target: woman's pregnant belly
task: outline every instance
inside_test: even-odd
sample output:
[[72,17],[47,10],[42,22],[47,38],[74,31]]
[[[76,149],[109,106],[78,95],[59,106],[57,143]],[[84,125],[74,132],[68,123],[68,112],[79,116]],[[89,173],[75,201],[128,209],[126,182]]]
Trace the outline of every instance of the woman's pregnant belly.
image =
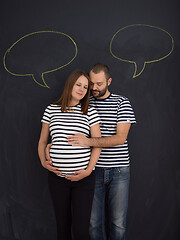
[[50,152],[50,156],[52,160],[53,166],[54,166],[59,169],[62,173],[62,176],[65,176],[67,174],[73,174],[73,172],[78,170],[85,169],[86,169],[90,159],[91,151],[90,147],[84,148],[85,147],[75,146],[71,146],[70,144],[62,142],[55,142],[51,147]]

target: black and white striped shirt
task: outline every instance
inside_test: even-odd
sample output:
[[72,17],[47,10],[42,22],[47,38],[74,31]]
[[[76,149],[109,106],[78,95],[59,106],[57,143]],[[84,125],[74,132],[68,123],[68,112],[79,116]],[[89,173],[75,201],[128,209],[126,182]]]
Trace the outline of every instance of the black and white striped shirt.
[[82,114],[80,105],[77,105],[71,108],[71,111],[65,112],[61,112],[61,106],[52,104],[46,108],[43,117],[41,121],[45,123],[49,124],[50,133],[52,140],[53,144],[50,150],[50,156],[53,162],[53,166],[58,167],[61,172],[62,170],[62,176],[66,175],[67,173],[70,174],[74,171],[86,168],[89,162],[91,153],[91,148],[87,147],[71,146],[67,141],[67,136],[73,135],[79,133],[83,134],[89,137],[90,135],[90,127],[98,123],[100,123],[100,119],[95,108],[91,107],[88,108],[88,114]]
[[[111,136],[116,134],[116,127],[118,123],[124,123],[128,122],[132,124],[132,123],[136,123],[135,116],[131,105],[129,101],[126,97],[111,93],[106,99],[95,99],[92,95],[90,98],[90,106],[93,106],[97,111],[101,120],[100,128],[102,137]],[[126,142],[122,145],[114,146],[112,147],[102,148],[101,154],[98,161],[96,165],[96,167],[116,167],[129,166],[130,162],[129,154],[128,149],[128,144],[126,139]]]

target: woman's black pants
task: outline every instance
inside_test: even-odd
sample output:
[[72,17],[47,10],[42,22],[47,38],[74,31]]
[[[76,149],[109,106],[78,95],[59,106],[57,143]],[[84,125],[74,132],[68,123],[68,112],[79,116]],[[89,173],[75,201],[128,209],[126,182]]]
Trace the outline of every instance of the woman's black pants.
[[51,194],[55,212],[57,227],[57,232],[58,240],[90,240],[89,233],[89,226],[91,210],[93,197],[94,193],[95,175],[94,170],[91,175],[79,181],[73,182],[64,178],[65,177],[60,177],[53,173],[49,171],[49,186]]

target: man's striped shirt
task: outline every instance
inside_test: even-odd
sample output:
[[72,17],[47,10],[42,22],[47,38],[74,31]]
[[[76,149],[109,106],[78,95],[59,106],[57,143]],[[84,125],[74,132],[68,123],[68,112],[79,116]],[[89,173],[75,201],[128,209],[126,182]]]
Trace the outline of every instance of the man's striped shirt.
[[42,120],[42,122],[49,124],[50,133],[52,140],[53,145],[50,150],[50,156],[52,160],[54,166],[59,168],[59,170],[63,172],[63,175],[70,174],[74,171],[86,168],[89,162],[91,153],[91,148],[87,147],[71,146],[67,141],[66,137],[79,133],[83,134],[88,137],[90,136],[90,127],[98,123],[100,123],[100,119],[95,108],[91,107],[88,108],[88,114],[82,114],[80,105],[77,105],[71,108],[71,111],[65,112],[61,112],[61,106],[52,104],[46,108]]
[[[108,98],[102,99],[95,99],[92,95],[90,98],[90,106],[93,106],[97,111],[101,120],[100,128],[102,137],[111,136],[116,134],[116,128],[117,124],[122,123],[132,123],[130,124],[136,123],[135,116],[131,105],[129,101],[126,97],[111,93]],[[96,167],[116,167],[129,166],[130,162],[127,139],[126,142],[122,145],[113,146],[113,147],[102,148],[101,154],[98,161],[96,165]]]

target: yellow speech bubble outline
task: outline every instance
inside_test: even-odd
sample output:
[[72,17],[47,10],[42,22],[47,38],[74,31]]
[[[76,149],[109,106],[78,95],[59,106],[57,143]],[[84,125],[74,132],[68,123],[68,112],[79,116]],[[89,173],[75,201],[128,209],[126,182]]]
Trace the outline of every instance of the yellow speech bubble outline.
[[[4,55],[3,60],[4,67],[7,72],[15,76],[32,76],[33,80],[39,85],[43,87],[51,88],[46,84],[46,83],[44,79],[44,74],[45,74],[56,71],[68,65],[76,58],[77,54],[77,46],[75,42],[70,36],[65,33],[54,31],[38,31],[26,35],[22,37],[18,40],[9,48],[7,50]],[[67,37],[71,40],[75,47],[75,54],[71,60],[67,63],[62,66],[59,67],[55,69],[48,71],[42,73],[41,75],[44,85],[39,83],[36,79],[35,80],[34,74],[26,73],[28,74],[17,74],[12,72],[7,68],[6,63],[6,56],[11,50],[15,45],[23,39],[32,35],[38,34],[40,33],[54,33],[63,35]]]
[[[172,36],[165,30],[159,27],[154,26],[150,25],[142,24],[131,24],[133,25],[129,25],[122,28],[117,31],[113,36],[110,42],[110,53],[111,53],[113,57],[117,58],[119,60],[126,62],[133,63],[135,65],[135,69],[134,73],[133,78],[137,77],[144,71],[145,67],[146,64],[160,61],[165,58],[169,56],[172,52],[174,48],[174,40]],[[137,70],[137,66],[136,62],[128,60],[122,59],[114,55],[112,51],[112,43],[116,35],[121,31],[127,28],[132,27],[134,26],[142,26],[154,28],[158,29],[164,32],[169,35],[169,38],[170,36],[172,42],[172,46],[170,52],[166,55],[158,59],[150,61],[145,61],[143,67],[141,71],[136,75]]]

